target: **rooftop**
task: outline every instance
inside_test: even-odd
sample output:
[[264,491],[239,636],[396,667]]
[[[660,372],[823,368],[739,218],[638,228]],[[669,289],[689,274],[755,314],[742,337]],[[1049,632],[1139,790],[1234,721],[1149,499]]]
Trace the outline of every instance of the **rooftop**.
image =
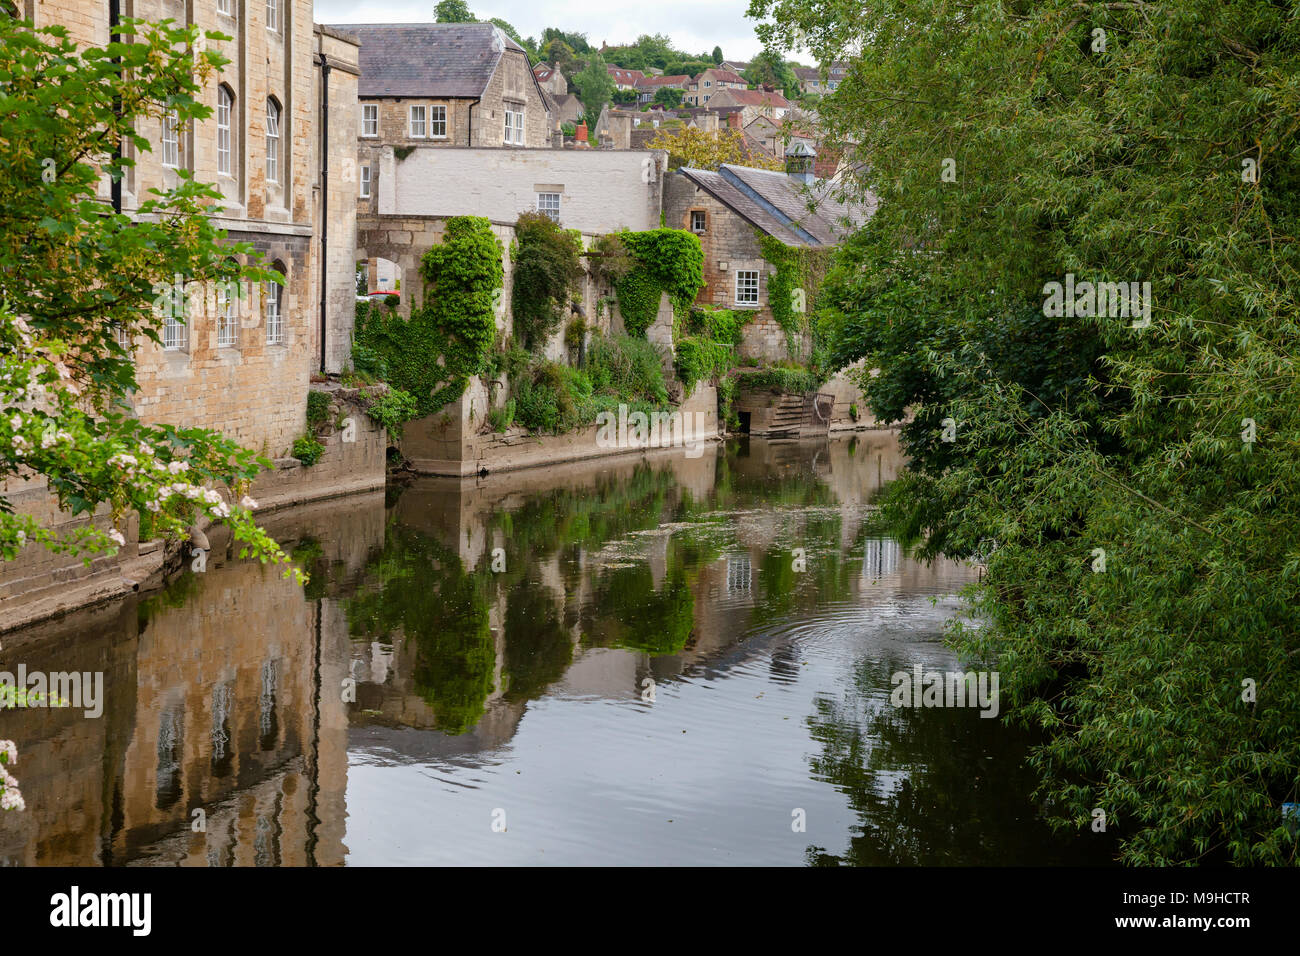
[[427,97],[472,98],[483,94],[505,50],[524,51],[501,30],[491,23],[403,23],[399,24],[352,24],[332,25],[333,29],[347,31],[360,41],[358,97]]

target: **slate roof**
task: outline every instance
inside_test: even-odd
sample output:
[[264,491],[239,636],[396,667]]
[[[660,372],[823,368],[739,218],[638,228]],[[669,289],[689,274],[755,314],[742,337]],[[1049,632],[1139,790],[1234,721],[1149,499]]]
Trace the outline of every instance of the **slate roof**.
[[668,86],[679,86],[683,87],[692,79],[687,75],[657,75],[655,76],[647,76],[638,81],[636,85],[639,88],[656,88]]
[[[784,173],[726,164],[716,172],[687,168],[682,168],[681,173],[733,211],[767,234],[790,246],[825,246],[838,244],[850,231],[865,222],[875,211],[875,197],[869,197],[866,206],[842,202],[834,197],[834,184],[826,180],[818,180],[807,190]],[[841,221],[846,218],[850,221],[847,226]],[[816,209],[808,209],[811,201]]]
[[483,94],[505,50],[523,50],[500,29],[491,23],[410,23],[406,24],[348,24],[335,26],[351,33],[360,40],[358,97],[379,97],[477,98]]

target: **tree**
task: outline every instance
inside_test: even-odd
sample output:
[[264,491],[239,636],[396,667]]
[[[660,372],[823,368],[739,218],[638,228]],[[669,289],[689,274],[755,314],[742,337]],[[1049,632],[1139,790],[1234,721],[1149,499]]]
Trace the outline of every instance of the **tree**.
[[669,109],[674,109],[680,107],[683,101],[684,93],[681,89],[673,87],[660,87],[656,92],[653,99],[654,103],[662,105]]
[[720,46],[715,46],[712,52],[712,59],[715,65],[721,65],[724,61],[723,51]]
[[553,38],[544,45],[542,52],[545,60],[570,81],[577,67],[577,63],[574,51],[566,42],[558,38]]
[[761,169],[784,170],[784,164],[765,153],[750,150],[741,131],[729,128],[708,133],[690,125],[674,128],[662,128],[648,145],[649,149],[663,149],[669,151],[670,168],[688,167],[705,170],[716,170],[723,164],[743,165]]
[[862,358],[880,373],[860,377],[873,411],[886,417],[915,416],[902,432],[910,470],[882,498],[883,519],[921,555],[978,558],[985,569],[968,596],[980,629],[953,624],[950,637],[961,653],[998,669],[1011,718],[1039,725],[1048,739],[1031,753],[1044,804],[1058,826],[1087,830],[1104,815],[1130,864],[1297,864],[1300,846],[1281,809],[1300,781],[1300,656],[1296,652],[1300,621],[1300,373],[1294,351],[1300,270],[1300,168],[1291,127],[1300,98],[1289,78],[1300,66],[1295,8],[1237,0],[1080,7],[1066,0],[1014,6],[867,0],[852,23],[816,0],[752,0],[760,38],[770,44],[808,43],[818,62],[851,59],[850,75],[820,106],[824,133],[844,152],[852,189],[879,197],[879,212],[847,248],[822,293],[834,306],[822,317],[841,361]]
[[685,75],[694,77],[715,65],[708,59],[695,60],[685,59],[671,61],[664,67],[665,75]]
[[577,54],[587,54],[591,49],[585,33],[577,32],[567,32],[554,28],[544,28],[541,41],[543,46],[555,39],[561,40]]
[[800,88],[796,75],[779,53],[770,49],[765,49],[752,60],[748,69],[744,72],[743,77],[752,87],[768,86],[774,89],[783,90],[790,96],[796,96]]
[[469,8],[466,0],[441,0],[435,5],[434,12],[435,23],[470,23],[479,22]]
[[616,89],[613,94],[612,99],[615,104],[620,105],[631,105],[637,102],[639,95],[636,90]]
[[190,300],[221,282],[229,295],[241,295],[243,284],[281,280],[267,269],[234,266],[230,253],[254,255],[250,245],[230,243],[206,215],[222,195],[179,170],[177,186],[154,193],[139,204],[139,217],[123,215],[96,198],[102,174],[119,180],[134,160],[119,157],[119,144],[149,152],[151,143],[138,130],[157,129],[169,107],[182,129],[213,112],[198,101],[204,85],[227,60],[201,42],[222,34],[129,20],[119,26],[124,42],[80,50],[61,27],[34,29],[0,16],[0,74],[5,75],[5,108],[0,113],[0,199],[6,212],[0,230],[0,477],[42,475],[62,508],[77,516],[106,505],[113,528],[104,532],[88,524],[62,537],[0,499],[0,557],[11,561],[28,542],[83,556],[113,551],[125,541],[120,529],[130,511],[150,516],[157,534],[179,539],[202,517],[226,523],[252,556],[283,565],[290,560],[254,522],[245,489],[267,462],[212,430],[140,423],[127,404],[137,387],[131,342],[146,338],[158,343],[165,316],[188,320]]
[[585,111],[585,115],[594,121],[613,96],[616,86],[613,80],[609,75],[605,62],[599,53],[592,53],[583,69],[572,77],[572,81]]
[[488,21],[501,29],[504,33],[518,44],[529,55],[530,65],[534,65],[541,60],[534,42],[530,38],[523,38],[515,28],[506,20],[494,17]]

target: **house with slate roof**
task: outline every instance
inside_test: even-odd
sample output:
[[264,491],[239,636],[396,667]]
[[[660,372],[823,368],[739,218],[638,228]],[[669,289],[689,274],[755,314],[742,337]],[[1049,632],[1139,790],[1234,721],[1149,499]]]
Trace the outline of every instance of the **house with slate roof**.
[[773,316],[769,299],[769,280],[775,268],[762,255],[760,238],[768,235],[789,246],[813,248],[835,247],[874,213],[874,198],[865,205],[842,202],[836,195],[835,183],[814,176],[814,151],[805,143],[796,143],[786,152],[787,172],[771,171],[725,164],[717,171],[683,168],[668,175],[665,185],[664,216],[667,226],[689,230],[699,236],[704,254],[705,286],[696,298],[699,304],[754,312],[753,318],[744,325],[741,356],[772,360],[788,358],[792,351],[806,353],[808,343],[789,343]]
[[492,23],[419,23],[415,24],[346,24],[345,31],[360,40],[360,77],[358,87],[359,196],[363,209],[369,209],[378,189],[379,154],[384,146],[400,149],[419,146],[530,148],[549,148],[552,125],[544,95],[524,50]]

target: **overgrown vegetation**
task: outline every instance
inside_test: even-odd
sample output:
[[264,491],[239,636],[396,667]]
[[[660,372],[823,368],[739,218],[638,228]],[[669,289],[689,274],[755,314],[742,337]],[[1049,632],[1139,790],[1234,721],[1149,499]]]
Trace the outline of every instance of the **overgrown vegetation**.
[[[1081,5],[1067,0],[959,5],[933,0],[865,0],[851,21],[818,0],[752,0],[751,14],[776,18],[758,29],[764,40],[809,42],[819,63],[854,56],[848,78],[819,108],[828,133],[881,206],[825,290],[836,309],[838,361],[862,358],[880,374],[860,379],[876,418],[916,417],[902,431],[911,469],[882,500],[884,519],[921,554],[984,559],[985,573],[968,595],[983,627],[953,626],[952,638],[963,655],[997,666],[1011,717],[1040,726],[1050,739],[1032,752],[1044,806],[1057,826],[1087,830],[1101,812],[1132,865],[1300,863],[1300,846],[1281,809],[1300,795],[1300,495],[1300,377],[1295,350],[1300,282],[1300,164],[1294,120],[1300,113],[1300,12],[1294,5],[1237,0]],[[1125,310],[1088,301],[1098,282],[1150,283]],[[1049,314],[1050,283],[1076,282],[1073,318]]]
[[675,316],[685,314],[704,285],[702,248],[698,237],[688,231],[677,229],[660,229],[641,232],[623,232],[618,235],[631,262],[630,266],[614,283],[626,332],[633,337],[642,338],[657,316],[661,295],[666,292],[673,307]]
[[415,398],[414,418],[430,414],[461,397],[470,377],[483,370],[494,339],[495,327],[494,298],[503,281],[502,247],[485,218],[464,216],[448,219],[443,242],[431,248],[422,259],[421,269],[425,284],[424,303],[412,303],[409,321],[393,310],[359,309],[355,334],[354,363],[385,372],[383,379]]
[[[802,358],[814,365],[825,356],[819,353],[818,324],[811,318],[817,311],[821,290],[834,249],[789,246],[773,237],[758,232],[759,246],[764,259],[776,267],[776,271],[768,278],[769,306],[775,320],[785,333],[790,358]],[[803,355],[802,343],[804,334],[811,334],[813,346],[809,355]]]
[[584,271],[581,260],[581,239],[576,230],[565,230],[543,212],[525,212],[519,216],[515,226],[515,239],[512,251],[513,270],[511,299],[515,336],[527,350],[539,349],[558,328],[569,311],[569,305],[574,293],[580,290]]

